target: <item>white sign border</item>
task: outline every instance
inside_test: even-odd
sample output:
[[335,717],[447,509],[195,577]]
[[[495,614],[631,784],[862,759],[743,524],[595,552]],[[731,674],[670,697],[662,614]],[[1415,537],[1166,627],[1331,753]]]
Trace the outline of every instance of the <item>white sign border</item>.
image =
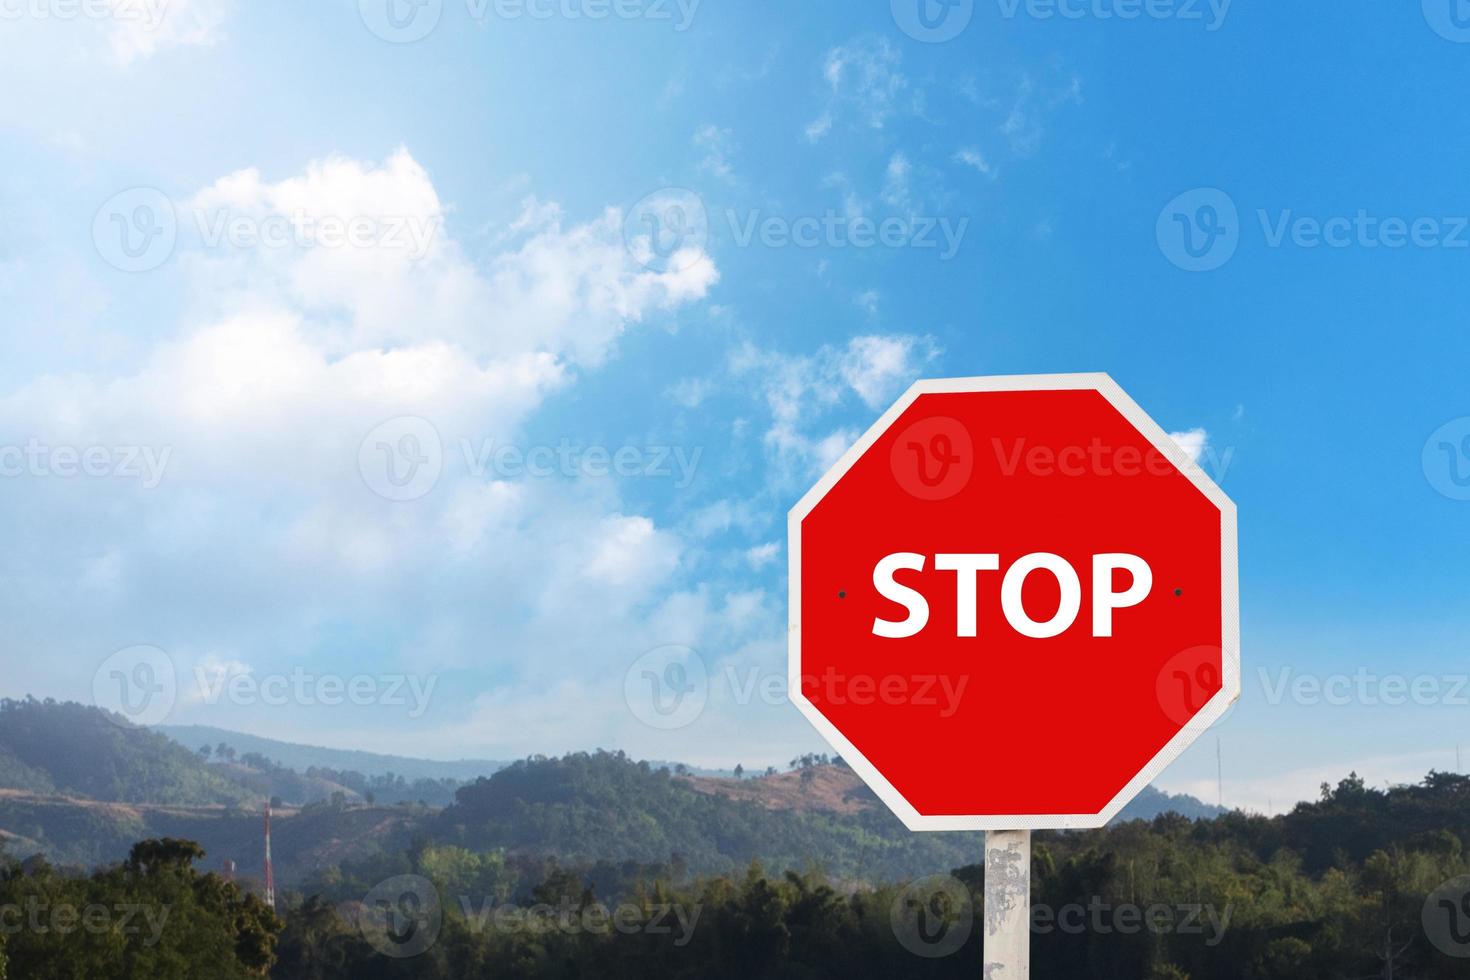
[[[950,831],[1085,829],[1105,826],[1210,727],[1222,718],[1241,693],[1237,517],[1235,505],[1214,481],[1105,373],[1000,376],[916,381],[788,513],[789,607],[788,648],[788,687],[791,700],[814,727],[911,831]],[[1050,815],[927,816],[919,813],[858,749],[804,696],[801,681],[801,523],[816,505],[921,395],[947,393],[1083,390],[1097,391],[1164,455],[1220,510],[1223,668],[1222,688],[1100,812],[1092,814]],[[1024,746],[977,746],[978,758],[997,751],[1024,751]]]

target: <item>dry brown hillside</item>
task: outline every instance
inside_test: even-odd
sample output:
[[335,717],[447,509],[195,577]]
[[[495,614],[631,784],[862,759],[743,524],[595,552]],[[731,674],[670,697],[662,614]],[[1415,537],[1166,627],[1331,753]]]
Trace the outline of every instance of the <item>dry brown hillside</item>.
[[734,800],[751,801],[772,810],[818,811],[851,814],[879,805],[877,800],[851,769],[839,766],[821,765],[805,769],[738,780],[720,777],[683,777],[689,786],[699,792],[722,796]]

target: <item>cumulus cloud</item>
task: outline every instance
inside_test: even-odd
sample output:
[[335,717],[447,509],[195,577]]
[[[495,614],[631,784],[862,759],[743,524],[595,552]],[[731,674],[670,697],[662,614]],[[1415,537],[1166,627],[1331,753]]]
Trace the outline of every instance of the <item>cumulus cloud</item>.
[[[137,359],[112,370],[38,375],[0,395],[0,444],[153,453],[168,464],[155,486],[123,475],[0,480],[0,525],[10,546],[0,556],[0,577],[25,583],[7,597],[8,650],[48,650],[11,676],[15,688],[57,692],[56,669],[69,674],[68,696],[86,697],[93,667],[116,649],[142,642],[167,649],[184,676],[190,665],[265,673],[350,664],[421,672],[466,671],[459,711],[485,683],[512,699],[549,686],[554,675],[600,665],[610,637],[634,634],[669,592],[687,549],[682,536],[623,500],[614,480],[497,476],[474,455],[484,440],[515,442],[548,398],[614,355],[618,337],[650,317],[675,314],[704,297],[718,275],[711,259],[662,273],[642,266],[625,245],[616,209],[574,223],[554,205],[529,201],[493,256],[472,259],[445,228],[446,208],[426,170],[404,149],[379,164],[331,156],[279,181],[251,169],[225,176],[182,201],[179,269],[194,295],[183,318]],[[443,474],[415,500],[379,496],[364,456],[365,437],[388,419],[423,420],[409,451],[433,455]],[[246,706],[186,701],[178,719],[246,728],[290,727],[285,711],[263,717]],[[346,228],[364,217],[368,231],[400,218],[434,232],[415,249],[373,234],[337,239],[332,220]],[[285,233],[248,247],[210,236],[229,226]],[[602,694],[601,712],[625,712],[620,693]],[[449,725],[454,708],[421,721]],[[62,637],[52,627],[63,616],[71,626]]]
[[[243,290],[252,299],[263,294],[313,314],[328,349],[348,350],[413,343],[428,333],[478,356],[508,356],[533,350],[588,365],[600,363],[623,330],[649,316],[703,298],[719,276],[713,262],[701,251],[662,272],[643,266],[624,241],[621,212],[610,208],[587,223],[568,225],[559,207],[530,198],[506,234],[507,249],[479,268],[445,231],[445,210],[425,169],[402,148],[380,166],[338,157],[312,163],[302,175],[272,184],[250,169],[226,176],[193,197],[186,209],[188,222],[208,247],[192,259],[210,294],[237,303]],[[233,248],[211,240],[235,222],[270,230],[288,224],[289,236],[281,247]]]

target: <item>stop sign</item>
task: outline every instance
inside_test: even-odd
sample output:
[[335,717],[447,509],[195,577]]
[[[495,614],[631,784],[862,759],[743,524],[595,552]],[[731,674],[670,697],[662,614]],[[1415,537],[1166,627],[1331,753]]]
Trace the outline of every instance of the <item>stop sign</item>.
[[1104,825],[1224,712],[1240,693],[1235,506],[1188,455],[1105,374],[922,381],[913,386],[790,512],[790,691],[798,707],[909,828],[916,830],[1075,828]]

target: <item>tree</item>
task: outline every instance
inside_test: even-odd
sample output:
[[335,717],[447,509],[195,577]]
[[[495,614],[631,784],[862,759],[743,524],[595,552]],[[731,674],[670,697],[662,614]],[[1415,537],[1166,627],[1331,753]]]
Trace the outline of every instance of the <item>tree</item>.
[[250,980],[266,976],[273,964],[276,937],[285,924],[256,897],[212,874],[200,875],[193,863],[205,855],[200,845],[184,839],[138,841],[126,862],[86,877],[63,874],[42,863],[23,868],[14,865],[0,875],[0,907],[48,910],[42,925],[9,930],[0,953],[0,975],[42,980],[84,977],[93,980]]
[[734,770],[734,776],[736,780],[742,779],[745,771],[742,764],[737,764]]
[[134,845],[124,866],[129,871],[142,874],[158,874],[170,869],[190,869],[194,862],[205,857],[205,850],[195,842],[181,839],[165,838],[154,840],[145,840]]

